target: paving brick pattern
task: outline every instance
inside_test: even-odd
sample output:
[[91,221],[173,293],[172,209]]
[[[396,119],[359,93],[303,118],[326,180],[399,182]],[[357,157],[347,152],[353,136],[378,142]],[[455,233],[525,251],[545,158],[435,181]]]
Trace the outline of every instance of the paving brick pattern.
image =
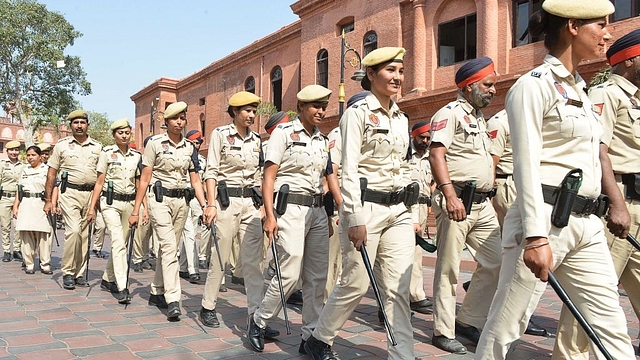
[[[300,341],[301,308],[289,305],[288,312],[292,327],[292,334],[287,336],[282,317],[270,325],[281,332],[277,341],[267,341],[264,353],[254,353],[246,340],[246,303],[242,288],[227,281],[228,292],[220,294],[217,311],[222,327],[215,329],[204,327],[198,319],[203,286],[182,281],[182,314],[180,322],[166,322],[165,311],[148,306],[149,286],[154,272],[146,270],[142,273],[131,272],[132,303],[126,308],[118,303],[110,293],[100,290],[99,282],[107,260],[92,258],[90,264],[90,286],[70,291],[63,289],[59,265],[62,247],[53,251],[54,275],[39,274],[28,275],[21,271],[19,262],[0,263],[0,359],[13,359],[128,359],[310,359],[298,353]],[[377,321],[377,307],[373,295],[370,290],[345,325],[334,345],[341,359],[373,359],[386,358],[386,339],[384,329]],[[473,359],[474,347],[464,340],[460,339],[470,350],[467,355],[452,355],[439,350],[430,344],[433,316],[416,313],[412,320],[415,343],[415,356],[420,359]],[[526,336],[514,344],[509,359],[548,359],[553,345],[553,338]],[[555,333],[561,304],[549,286],[535,313],[534,320]],[[622,302],[628,319],[629,333],[637,346],[638,322],[623,291]],[[424,254],[425,291],[428,295],[432,294],[433,254]],[[471,274],[467,269],[460,273],[460,284],[470,278]],[[459,284],[458,288],[459,302],[464,298],[464,292]],[[468,259],[463,268],[474,268]],[[61,230],[58,239],[63,239]]]

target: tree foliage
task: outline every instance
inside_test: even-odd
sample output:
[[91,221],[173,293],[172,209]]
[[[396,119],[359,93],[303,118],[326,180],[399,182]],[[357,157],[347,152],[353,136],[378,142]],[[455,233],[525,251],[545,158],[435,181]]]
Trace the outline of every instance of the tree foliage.
[[[33,144],[33,134],[38,127],[47,124],[55,125],[78,105],[73,96],[74,94],[85,95],[92,93],[79,57],[64,54],[64,50],[82,35],[61,14],[47,10],[45,6],[33,0],[0,0],[0,104],[9,115],[19,120],[25,128],[25,141],[27,145]],[[60,67],[62,59],[64,66]]]
[[107,114],[90,111],[88,111],[89,118],[89,122],[88,133],[90,137],[100,142],[103,146],[112,145],[116,143],[112,135],[112,131],[110,130],[111,122],[108,118]]

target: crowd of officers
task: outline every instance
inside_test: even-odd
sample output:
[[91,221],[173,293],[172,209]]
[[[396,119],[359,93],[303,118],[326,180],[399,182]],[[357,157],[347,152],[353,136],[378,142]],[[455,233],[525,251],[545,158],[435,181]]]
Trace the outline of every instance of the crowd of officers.
[[[562,285],[615,359],[633,359],[634,353],[617,293],[618,282],[623,285],[636,311],[640,308],[640,254],[624,238],[640,231],[640,127],[640,29],[620,37],[605,53],[612,70],[608,80],[588,90],[576,70],[579,61],[597,58],[611,37],[606,26],[614,5],[605,0],[546,0],[530,24],[531,33],[544,33],[548,54],[540,66],[523,75],[507,93],[506,108],[487,121],[481,111],[493,101],[497,77],[492,59],[484,56],[467,62],[456,72],[457,98],[436,112],[429,122],[418,122],[409,129],[408,118],[391,98],[398,94],[403,80],[403,47],[385,47],[373,51],[361,60],[368,74],[362,81],[363,92],[351,97],[338,127],[325,136],[317,127],[323,121],[331,91],[319,85],[305,86],[297,95],[297,118],[280,111],[267,121],[268,144],[252,128],[260,98],[244,90],[229,98],[228,114],[233,120],[210,133],[207,159],[197,152],[204,139],[195,129],[185,135],[187,104],[181,101],[170,105],[163,114],[167,132],[145,139],[143,154],[130,146],[131,126],[126,118],[111,124],[115,145],[104,147],[86,134],[90,119],[81,109],[68,115],[72,136],[59,140],[47,161],[48,146],[29,146],[26,165],[18,160],[19,141],[7,143],[8,159],[0,165],[0,198],[4,261],[22,260],[27,274],[34,274],[36,251],[41,273],[51,274],[52,213],[61,212],[66,226],[61,266],[64,289],[86,284],[90,228],[101,217],[111,237],[111,254],[100,285],[124,304],[131,301],[128,289],[128,266],[138,272],[151,268],[147,257],[150,250],[157,258],[148,304],[166,309],[168,321],[180,320],[181,276],[197,284],[199,268],[208,268],[199,317],[204,326],[218,327],[217,299],[224,286],[225,270],[233,259],[234,281],[244,285],[247,298],[247,340],[256,351],[264,350],[264,341],[280,334],[268,325],[279,317],[285,298],[301,288],[303,300],[300,353],[322,360],[339,359],[331,345],[371,283],[362,257],[367,255],[381,294],[391,359],[414,359],[411,311],[434,314],[433,346],[459,355],[468,351],[456,335],[476,345],[476,359],[505,359],[511,344],[525,332],[546,333],[529,322],[552,270]],[[591,342],[564,306],[552,359],[588,359]],[[436,218],[438,250],[431,303],[423,290],[421,239],[431,210]],[[456,313],[456,292],[461,254],[466,247],[477,263],[461,307]],[[271,246],[277,273],[264,288],[263,267]],[[13,247],[9,237],[11,216],[17,218]],[[595,349],[593,353],[599,360],[605,356]]]

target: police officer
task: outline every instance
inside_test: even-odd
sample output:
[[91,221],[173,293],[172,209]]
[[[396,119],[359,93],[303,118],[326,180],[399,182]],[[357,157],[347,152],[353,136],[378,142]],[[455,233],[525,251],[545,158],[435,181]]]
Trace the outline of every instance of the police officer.
[[40,149],[41,151],[41,155],[40,155],[42,163],[47,164],[50,155],[51,145],[48,143],[41,143],[37,145]]
[[[135,199],[136,190],[140,175],[141,153],[127,147],[131,137],[131,126],[127,117],[113,122],[110,128],[116,144],[103,147],[97,166],[97,179],[87,217],[88,222],[94,221],[97,215],[96,210],[99,200],[102,217],[110,233],[111,247],[111,255],[108,259],[106,267],[102,277],[101,288],[114,294],[120,304],[126,304],[131,301],[127,287],[127,250],[130,231],[128,220],[132,212]],[[143,222],[147,223],[146,217]]]
[[[422,236],[423,232],[427,230],[427,221],[431,204],[431,194],[433,183],[429,161],[429,156],[428,147],[431,139],[430,130],[430,124],[424,120],[413,125],[411,129],[411,156],[409,163],[411,170],[411,180],[418,182],[420,189],[420,195],[418,199],[418,213],[412,214],[414,224],[414,231]],[[432,302],[427,299],[424,289],[424,280],[422,263],[423,253],[423,248],[416,244],[414,252],[413,265],[410,286],[410,310],[425,314],[431,313]]]
[[[493,161],[489,151],[491,145],[482,111],[491,101],[495,93],[496,76],[493,61],[487,57],[481,57],[465,63],[456,73],[455,81],[459,89],[457,99],[439,110],[431,119],[431,141],[429,159],[433,176],[438,185],[433,197],[433,208],[436,219],[438,239],[438,251],[434,279],[434,328],[433,345],[443,350],[460,354],[466,353],[466,347],[454,338],[456,334],[466,338],[476,345],[488,313],[490,304],[497,285],[500,266],[500,227],[490,200],[494,180],[493,171]],[[478,264],[462,306],[456,317],[456,289],[461,253],[465,245],[469,247],[476,253],[475,258]]]
[[[613,359],[633,359],[634,355],[627,329],[625,315],[620,305],[614,266],[608,250],[602,221],[598,218],[606,209],[606,202],[599,200],[602,179],[613,178],[608,158],[601,148],[602,127],[584,90],[585,83],[576,70],[581,61],[600,57],[603,46],[610,38],[606,17],[614,12],[614,6],[608,0],[544,0],[539,17],[532,17],[529,28],[533,36],[544,35],[545,46],[549,51],[541,65],[520,77],[507,93],[506,108],[512,139],[514,163],[514,176],[518,197],[504,219],[502,264],[498,289],[491,305],[491,310],[476,351],[476,359],[504,359],[511,343],[521,335],[530,316],[545,288],[549,270],[554,270],[555,276],[572,299],[582,299],[574,303],[598,335]],[[602,190],[609,193],[613,204],[622,196],[616,188],[604,180]],[[624,236],[628,228],[621,223],[614,227],[617,236]],[[614,204],[611,209],[613,218],[619,217],[619,209],[626,210],[622,204]],[[572,196],[564,196],[571,190],[578,192],[573,201],[567,200]],[[595,352],[597,360],[605,357],[599,352]],[[565,331],[559,326],[559,336]]]
[[[177,256],[179,241],[188,216],[189,202],[194,193],[201,206],[207,206],[198,172],[199,168],[196,147],[181,134],[187,122],[187,103],[180,101],[167,106],[164,115],[164,120],[167,131],[151,138],[146,146],[142,158],[142,171],[133,211],[128,222],[132,226],[139,222],[139,213],[143,198],[147,196],[148,211],[152,230],[159,244],[155,275],[151,285],[149,305],[167,309],[166,317],[170,321],[178,321],[181,314],[180,307],[181,287],[179,279],[179,266]],[[146,191],[151,183],[153,191]]]
[[[409,290],[415,242],[410,208],[405,205],[405,188],[410,182],[410,171],[406,157],[410,141],[409,136],[408,120],[391,98],[399,93],[404,77],[403,59],[406,49],[398,47],[385,47],[374,50],[362,59],[362,65],[366,66],[367,75],[362,81],[363,88],[372,92],[358,105],[347,108],[340,121],[342,156],[342,189],[343,203],[340,213],[340,237],[343,260],[342,274],[339,282],[334,288],[321,314],[317,326],[305,344],[305,350],[315,359],[338,359],[331,347],[336,336],[367,291],[370,283],[359,252],[362,245],[366,244],[371,263],[379,262],[380,270],[376,274],[390,322],[398,344],[387,347],[390,359],[413,359],[413,331],[410,318]],[[369,181],[366,189],[361,188],[361,177]]]
[[48,166],[41,162],[41,149],[34,145],[27,148],[26,155],[29,166],[24,166],[18,182],[18,192],[13,207],[13,216],[16,220],[16,231],[20,233],[22,240],[22,252],[24,260],[26,274],[35,274],[35,253],[38,252],[41,274],[52,274],[50,261],[51,257],[51,242],[49,238],[51,227],[45,214],[42,210],[44,206],[43,195],[47,174]]
[[95,218],[94,231],[95,237],[93,241],[92,251],[96,258],[104,258],[105,256],[102,250],[104,245],[104,241],[107,229],[103,215],[99,208],[93,218]]
[[[634,134],[640,134],[640,129],[636,123],[640,117],[640,79],[637,75],[640,71],[640,30],[634,30],[615,41],[606,53],[608,62],[612,67],[612,72],[608,79],[602,84],[590,89],[589,97],[593,104],[594,110],[599,116],[603,125],[604,133],[601,146],[607,148],[618,191],[625,197],[619,201],[612,201],[612,206],[625,205],[631,217],[630,232],[636,239],[640,234],[640,186],[636,186],[636,179],[640,179],[640,139]],[[626,239],[620,238],[607,231],[607,239],[616,272],[637,316],[640,309],[640,253]],[[564,312],[558,326],[565,331],[559,334],[555,347],[556,353],[562,353],[564,358],[588,358],[588,339],[571,314]],[[603,176],[603,187],[607,178]]]
[[45,212],[53,214],[55,210],[51,199],[58,172],[61,177],[60,192],[57,204],[61,207],[65,225],[65,241],[62,257],[61,268],[63,276],[63,287],[68,290],[75,290],[75,285],[86,286],[86,280],[83,276],[86,264],[86,254],[89,235],[87,229],[88,224],[85,220],[96,179],[96,168],[102,145],[87,134],[89,123],[89,116],[85,111],[79,109],[70,113],[67,118],[72,135],[58,141],[48,162],[49,166],[45,191]]
[[18,179],[25,164],[19,161],[19,149],[21,144],[19,140],[14,140],[7,143],[5,146],[8,158],[4,160],[0,160],[0,225],[2,228],[3,262],[10,262],[12,259],[16,261],[22,261],[21,246],[20,235],[16,232],[13,239],[13,253],[11,249],[11,238],[10,238],[12,223],[12,210],[16,195]]
[[[271,241],[275,241],[278,249],[278,258],[281,269],[282,287],[286,297],[293,292],[297,280],[302,277],[302,293],[304,300],[302,311],[302,341],[298,351],[304,352],[304,343],[311,335],[312,329],[316,327],[323,304],[328,264],[328,247],[329,233],[328,220],[323,201],[323,178],[331,176],[332,171],[327,138],[319,131],[318,126],[324,118],[331,91],[321,85],[308,85],[297,93],[298,118],[288,123],[278,125],[271,135],[265,158],[263,189],[265,215],[264,230]],[[248,337],[251,345],[256,351],[262,351],[264,347],[264,332],[268,322],[277,317],[282,306],[277,277],[273,277],[262,302],[249,321]],[[279,191],[284,183],[290,186],[287,203],[276,203],[274,191]],[[334,174],[331,180],[327,179],[337,186],[337,179]],[[278,206],[278,213],[274,209],[274,205]]]
[[[149,222],[145,223],[143,222],[139,222],[135,233],[132,260],[133,265],[132,267],[134,272],[143,272],[143,270],[148,270],[152,269],[149,259],[149,255],[152,247],[151,241],[153,240],[152,233]],[[147,206],[142,203],[138,214],[139,218],[148,218]],[[142,143],[145,148],[151,136],[147,136]],[[157,252],[157,250],[153,253]]]

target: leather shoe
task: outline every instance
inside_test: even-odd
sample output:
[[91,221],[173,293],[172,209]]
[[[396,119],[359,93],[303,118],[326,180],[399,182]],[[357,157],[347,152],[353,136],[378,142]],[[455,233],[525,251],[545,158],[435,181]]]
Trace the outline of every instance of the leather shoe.
[[26,269],[25,272],[27,274],[35,274],[35,273],[34,269]]
[[219,292],[227,292],[228,290],[225,284],[221,284],[220,289],[219,287]]
[[63,278],[63,288],[69,290],[74,290],[75,288],[75,284],[74,280],[73,275],[64,275]]
[[200,280],[200,275],[197,273],[193,274],[190,274],[188,278],[189,282],[193,284],[198,284]]
[[199,269],[206,270],[208,270],[207,263],[206,265],[206,260],[199,260],[199,264],[198,265]]
[[299,353],[305,355],[309,355],[304,347],[304,346],[306,342],[305,340],[301,340],[301,342],[298,351]]
[[317,339],[312,336],[310,336],[304,344],[304,348],[307,354],[315,360],[340,360],[336,353],[332,350],[331,346]]
[[470,341],[475,345],[477,346],[480,336],[480,332],[476,327],[472,326],[464,326],[457,322],[456,321],[455,328],[455,334],[465,338]]
[[13,260],[16,261],[22,261],[23,259],[23,257],[20,251],[14,251],[13,254]]
[[274,329],[267,325],[264,330],[264,338],[267,339],[274,339],[281,334],[280,333],[279,331]]
[[170,321],[178,321],[181,314],[180,306],[178,301],[175,301],[168,304],[167,319]]
[[189,275],[188,271],[179,271],[179,277],[185,279],[189,280]]
[[140,263],[134,263],[132,267],[133,271],[135,272],[142,273],[143,271],[142,264]]
[[151,265],[147,259],[146,259],[142,261],[141,266],[142,269],[148,270],[152,269]]
[[525,330],[525,334],[544,337],[548,337],[549,335],[547,330],[539,325],[535,323],[530,319],[528,323],[527,329]]
[[113,293],[118,293],[117,286],[115,282],[110,282],[106,280],[102,279],[101,281],[100,288],[105,291],[106,291]]
[[244,278],[233,276],[232,276],[231,280],[232,284],[234,284],[244,286]]
[[264,349],[264,329],[260,328],[255,322],[252,315],[250,315],[248,321],[248,327],[247,336],[250,344],[255,351],[262,352]]
[[204,325],[208,327],[217,328],[220,326],[219,320],[218,320],[216,311],[215,309],[211,310],[202,307],[199,314],[200,319],[203,324]]
[[53,274],[53,271],[49,269],[41,269],[41,271],[40,271],[42,274],[49,275]]
[[425,299],[418,301],[414,302],[410,302],[410,309],[413,311],[418,312],[424,314],[429,314],[433,313],[431,308],[433,304],[433,303],[425,298]]
[[80,276],[76,278],[75,279],[75,284],[79,286],[86,286],[88,285],[85,279],[81,276]]
[[303,299],[302,292],[301,290],[297,290],[290,295],[286,302],[289,304],[293,305],[302,306],[303,304]]
[[128,304],[131,302],[131,298],[130,298],[128,289],[124,289],[121,291],[117,291],[115,296],[118,301],[118,303],[123,304]]
[[442,350],[453,353],[458,354],[466,354],[467,348],[463,345],[456,339],[450,339],[442,335],[440,336],[432,336],[432,344],[436,347]]
[[12,258],[10,253],[6,252],[5,251],[2,259],[3,262],[8,262],[12,261]]
[[169,307],[164,297],[164,295],[158,295],[150,294],[149,301],[148,299],[148,304],[151,306],[155,306],[159,308],[165,309]]

